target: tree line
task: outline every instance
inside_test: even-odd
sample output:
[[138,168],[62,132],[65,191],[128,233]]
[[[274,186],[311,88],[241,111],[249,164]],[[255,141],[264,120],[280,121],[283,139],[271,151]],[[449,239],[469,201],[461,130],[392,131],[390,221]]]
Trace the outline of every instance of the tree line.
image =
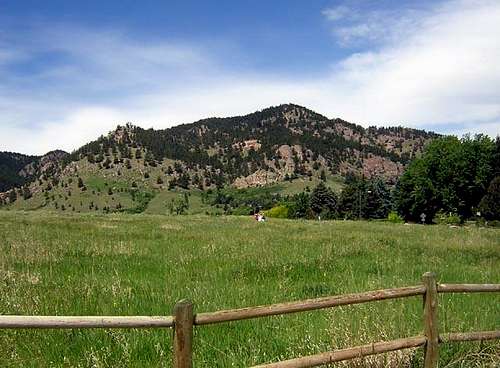
[[391,188],[382,180],[378,178],[369,179],[352,176],[346,178],[346,185],[338,196],[321,181],[312,191],[308,190],[301,193],[284,198],[268,211],[270,216],[292,218],[353,219],[381,219],[389,217],[396,221],[424,222],[429,223],[451,220],[458,223],[471,219],[482,219],[490,221],[500,221],[500,136],[495,141],[484,135],[467,136],[460,139],[453,137],[444,137],[435,140],[428,145],[422,155],[411,162],[395,186]]

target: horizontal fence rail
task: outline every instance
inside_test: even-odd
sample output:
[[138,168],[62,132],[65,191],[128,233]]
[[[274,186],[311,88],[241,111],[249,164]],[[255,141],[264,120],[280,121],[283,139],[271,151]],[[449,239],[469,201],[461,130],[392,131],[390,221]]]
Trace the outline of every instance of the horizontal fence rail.
[[462,332],[440,334],[438,330],[438,293],[447,293],[500,292],[500,284],[438,284],[434,273],[425,273],[421,285],[388,289],[303,300],[284,303],[194,314],[191,301],[183,300],[175,305],[172,316],[32,316],[0,315],[0,329],[36,328],[41,329],[119,328],[173,328],[173,363],[175,368],[192,368],[193,328],[197,326],[315,310],[376,301],[417,296],[422,296],[424,301],[423,322],[423,335],[369,344],[271,363],[256,366],[253,368],[288,368],[311,367],[404,349],[421,347],[425,349],[424,368],[437,368],[440,343],[489,340],[500,339],[500,330],[492,331]]
[[311,299],[300,301],[277,304],[221,311],[209,313],[200,313],[195,316],[195,325],[201,325],[219,323],[254,318],[308,311],[346,305],[356,304],[375,301],[421,295],[425,293],[425,286],[414,286],[407,287],[379,290],[368,292],[327,297]]
[[415,337],[405,338],[384,342],[380,342],[349,348],[298,358],[272,363],[255,366],[252,368],[296,368],[313,367],[346,360],[377,354],[409,348],[413,348],[425,345],[426,341],[426,337],[422,336],[417,336]]
[[446,343],[449,342],[478,341],[491,340],[496,339],[500,339],[500,331],[482,331],[483,332],[448,333],[440,335],[440,342]]
[[174,326],[174,318],[170,316],[166,317],[160,316],[105,316],[101,317],[87,316],[16,316],[0,315],[0,328],[22,328],[59,329],[94,328],[165,328]]
[[500,292],[500,284],[438,284],[437,289],[438,293],[461,293],[490,292]]

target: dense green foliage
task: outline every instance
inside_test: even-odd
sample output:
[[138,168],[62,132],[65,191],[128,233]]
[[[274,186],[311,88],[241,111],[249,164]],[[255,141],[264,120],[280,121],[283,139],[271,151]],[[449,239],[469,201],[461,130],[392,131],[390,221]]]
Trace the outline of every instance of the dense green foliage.
[[482,199],[479,205],[479,209],[483,217],[488,220],[500,220],[500,176],[496,176],[491,182],[485,195]]
[[213,206],[223,208],[225,213],[227,214],[250,215],[261,210],[273,208],[272,207],[281,201],[282,197],[276,190],[280,188],[272,187],[265,187],[261,188],[251,188],[241,189],[229,188],[205,191],[202,195],[202,201]]
[[472,217],[477,209],[481,200],[500,165],[498,153],[499,145],[486,136],[480,135],[473,138],[467,136],[460,140],[454,137],[446,137],[435,140],[428,145],[422,157],[415,160],[411,163],[399,181],[395,193],[395,200],[398,210],[406,220],[421,221],[420,214],[426,214],[425,221],[431,222],[438,211],[456,214],[463,220]]
[[340,213],[342,218],[353,219],[383,219],[387,217],[392,207],[392,199],[389,187],[382,179],[378,178],[368,179],[356,177],[348,177],[346,181],[346,185],[343,189],[340,198]]
[[351,176],[347,178],[339,196],[338,196],[321,181],[311,192],[307,191],[291,196],[284,198],[284,202],[289,209],[289,218],[306,218],[310,219],[314,218],[329,219],[386,219],[392,207],[391,194],[389,189],[385,182],[379,178],[368,179],[360,177]]
[[274,218],[280,218],[285,219],[289,217],[289,209],[287,206],[283,205],[278,205],[264,212],[267,217]]
[[[169,315],[175,302],[187,297],[195,302],[195,312],[205,312],[417,284],[425,271],[437,271],[440,282],[500,283],[500,229],[490,229],[411,226],[374,222],[332,221],[328,222],[271,219],[265,223],[259,223],[249,218],[237,217],[62,214],[46,212],[28,212],[0,211],[0,314],[73,315]],[[421,297],[400,299],[195,328],[194,361],[196,367],[244,367],[378,341],[422,334],[422,301]],[[171,329],[108,330],[85,329],[81,330],[0,330],[0,367],[171,367]],[[497,330],[500,296],[493,293],[478,293],[465,295],[439,295],[440,332]],[[440,346],[440,366],[452,368],[493,367],[500,359],[498,343],[476,343],[444,344]],[[365,366],[376,368],[422,366],[422,349],[411,350],[364,359]],[[362,367],[363,360],[357,360],[352,367]]]

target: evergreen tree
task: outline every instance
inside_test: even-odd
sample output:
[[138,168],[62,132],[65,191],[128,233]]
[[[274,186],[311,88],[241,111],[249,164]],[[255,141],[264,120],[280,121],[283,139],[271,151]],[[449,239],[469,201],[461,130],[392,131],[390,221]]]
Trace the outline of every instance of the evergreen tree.
[[28,186],[26,185],[27,186],[23,186],[22,191],[23,199],[26,200],[27,200],[32,197],[32,194]]
[[103,166],[105,169],[109,169],[111,164],[111,159],[110,161],[109,157],[105,157],[107,158],[104,161]]
[[391,194],[389,189],[385,183],[382,179],[376,178],[377,179],[372,179],[367,183],[366,198],[364,202],[363,217],[369,219],[383,219],[387,218],[392,206],[392,199]]
[[9,203],[11,203],[15,202],[17,198],[17,194],[15,189],[11,189],[13,190],[10,190],[8,198],[9,198]]
[[178,179],[177,181],[177,185],[182,188],[187,189],[189,189],[190,179],[189,175],[187,173],[183,173]]
[[170,190],[174,189],[177,185],[177,180],[175,177],[171,179],[168,183],[168,190]]
[[321,181],[313,190],[311,194],[310,201],[310,207],[313,212],[316,216],[322,216],[325,218],[335,218],[337,214],[338,199],[334,192],[329,188]]
[[200,180],[199,174],[195,173],[192,179],[192,184],[195,186],[199,186]]
[[483,217],[488,220],[500,220],[500,176],[496,176],[491,182],[489,186],[486,195],[482,199],[479,205],[479,209]]

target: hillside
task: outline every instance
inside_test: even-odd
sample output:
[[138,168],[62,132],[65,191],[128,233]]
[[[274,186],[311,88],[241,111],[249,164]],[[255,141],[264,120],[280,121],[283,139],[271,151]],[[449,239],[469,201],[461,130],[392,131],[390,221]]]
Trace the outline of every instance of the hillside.
[[66,152],[57,150],[48,153],[42,156],[30,156],[18,153],[6,152],[0,152],[0,192],[4,192],[13,188],[20,187],[35,180],[39,176],[44,175],[48,177],[56,174],[60,165],[61,161],[67,154]]
[[3,190],[9,189],[14,185],[22,188],[0,195],[0,201],[15,207],[32,209],[49,206],[53,208],[76,211],[115,210],[144,211],[152,198],[158,194],[167,201],[174,201],[167,191],[189,190],[197,194],[205,190],[225,187],[244,188],[274,185],[287,188],[296,186],[303,187],[322,178],[339,184],[346,175],[362,175],[366,177],[382,177],[389,183],[394,183],[410,160],[421,152],[425,144],[438,135],[424,131],[399,127],[389,128],[363,127],[338,119],[330,119],[301,106],[286,104],[242,116],[225,118],[211,118],[162,130],[144,129],[130,124],[119,126],[107,135],[85,145],[70,154],[59,152],[41,157],[25,157],[12,170],[21,179],[4,185]]

